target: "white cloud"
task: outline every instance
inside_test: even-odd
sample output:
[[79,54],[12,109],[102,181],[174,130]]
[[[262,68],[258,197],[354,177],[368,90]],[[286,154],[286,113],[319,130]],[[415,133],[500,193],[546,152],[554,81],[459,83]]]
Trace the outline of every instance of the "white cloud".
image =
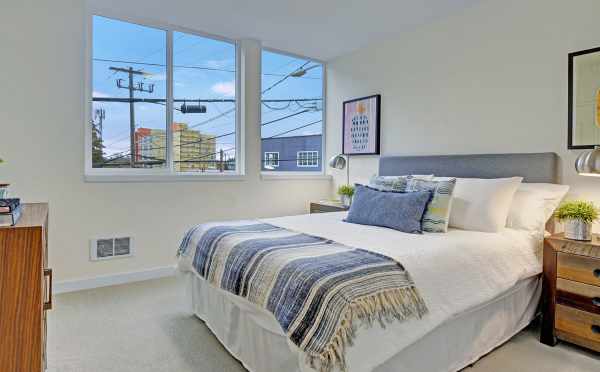
[[148,80],[155,81],[165,81],[166,79],[166,74],[164,73],[158,73],[160,74],[155,74],[147,75],[144,77]]
[[225,67],[234,68],[231,66],[235,64],[234,63],[233,59],[222,59],[220,60],[209,60],[205,61],[204,65],[209,68],[222,69],[227,68]]
[[231,97],[235,96],[235,83],[234,81],[230,81],[228,82],[221,82],[214,84],[211,88],[212,91],[218,94],[225,96]]
[[105,98],[109,97],[109,95],[103,92],[94,90],[92,96],[94,97],[101,98]]

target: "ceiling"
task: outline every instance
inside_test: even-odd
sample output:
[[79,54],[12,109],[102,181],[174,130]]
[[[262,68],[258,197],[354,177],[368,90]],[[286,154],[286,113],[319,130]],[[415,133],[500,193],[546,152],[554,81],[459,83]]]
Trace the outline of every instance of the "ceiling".
[[304,0],[297,1],[283,0],[128,0],[89,0],[103,8],[117,9],[125,14],[134,15],[151,20],[157,20],[235,39],[248,38],[261,40],[265,46],[321,60],[327,61],[360,48],[370,43],[392,37],[426,23],[442,18],[459,11],[478,0]]

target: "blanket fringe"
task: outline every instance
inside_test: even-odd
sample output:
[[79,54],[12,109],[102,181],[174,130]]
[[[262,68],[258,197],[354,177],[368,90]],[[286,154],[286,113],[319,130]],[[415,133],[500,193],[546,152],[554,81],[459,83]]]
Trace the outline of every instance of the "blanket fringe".
[[402,321],[410,317],[420,318],[429,311],[414,285],[409,287],[392,289],[379,292],[373,295],[360,298],[353,302],[346,308],[331,340],[321,353],[306,353],[307,362],[312,368],[321,372],[331,372],[336,365],[340,371],[347,372],[345,356],[345,350],[347,346],[352,346],[357,330],[356,320],[360,321],[361,325],[372,326],[376,320],[383,327],[395,320]]

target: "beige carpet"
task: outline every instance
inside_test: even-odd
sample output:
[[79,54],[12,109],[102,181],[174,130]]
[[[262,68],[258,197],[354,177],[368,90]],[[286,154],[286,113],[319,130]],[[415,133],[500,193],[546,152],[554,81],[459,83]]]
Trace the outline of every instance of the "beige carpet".
[[[184,312],[182,287],[175,277],[59,295],[55,297],[55,308],[49,313],[48,336],[48,362],[49,372],[148,372],[152,371],[201,372],[244,372],[242,365],[228,354],[202,321]],[[493,371],[512,372],[532,371],[557,372],[600,372],[600,356],[563,344],[553,348],[540,344],[537,340],[537,330],[532,327],[524,331],[504,345],[465,370],[467,372]]]

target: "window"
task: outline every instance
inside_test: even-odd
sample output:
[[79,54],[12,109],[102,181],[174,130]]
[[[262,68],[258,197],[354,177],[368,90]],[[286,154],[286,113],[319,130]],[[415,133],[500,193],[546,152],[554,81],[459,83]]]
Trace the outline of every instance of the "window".
[[264,155],[264,165],[263,169],[268,170],[279,167],[279,153],[277,152],[265,152]]
[[[262,152],[265,156],[262,171],[281,171],[315,172],[322,171],[320,159],[323,152],[323,142],[324,67],[322,63],[308,59],[268,50],[262,50],[261,139]],[[267,167],[267,154],[278,153],[278,166]],[[300,159],[299,155],[307,157]]]
[[318,167],[319,165],[318,158],[319,160],[319,152],[317,151],[299,151],[297,154],[297,166],[300,167]]
[[235,173],[238,167],[236,160],[238,152],[237,81],[237,43],[170,29],[151,27],[93,15],[92,22],[91,132],[88,150],[92,173],[127,172],[134,174],[195,173]]

